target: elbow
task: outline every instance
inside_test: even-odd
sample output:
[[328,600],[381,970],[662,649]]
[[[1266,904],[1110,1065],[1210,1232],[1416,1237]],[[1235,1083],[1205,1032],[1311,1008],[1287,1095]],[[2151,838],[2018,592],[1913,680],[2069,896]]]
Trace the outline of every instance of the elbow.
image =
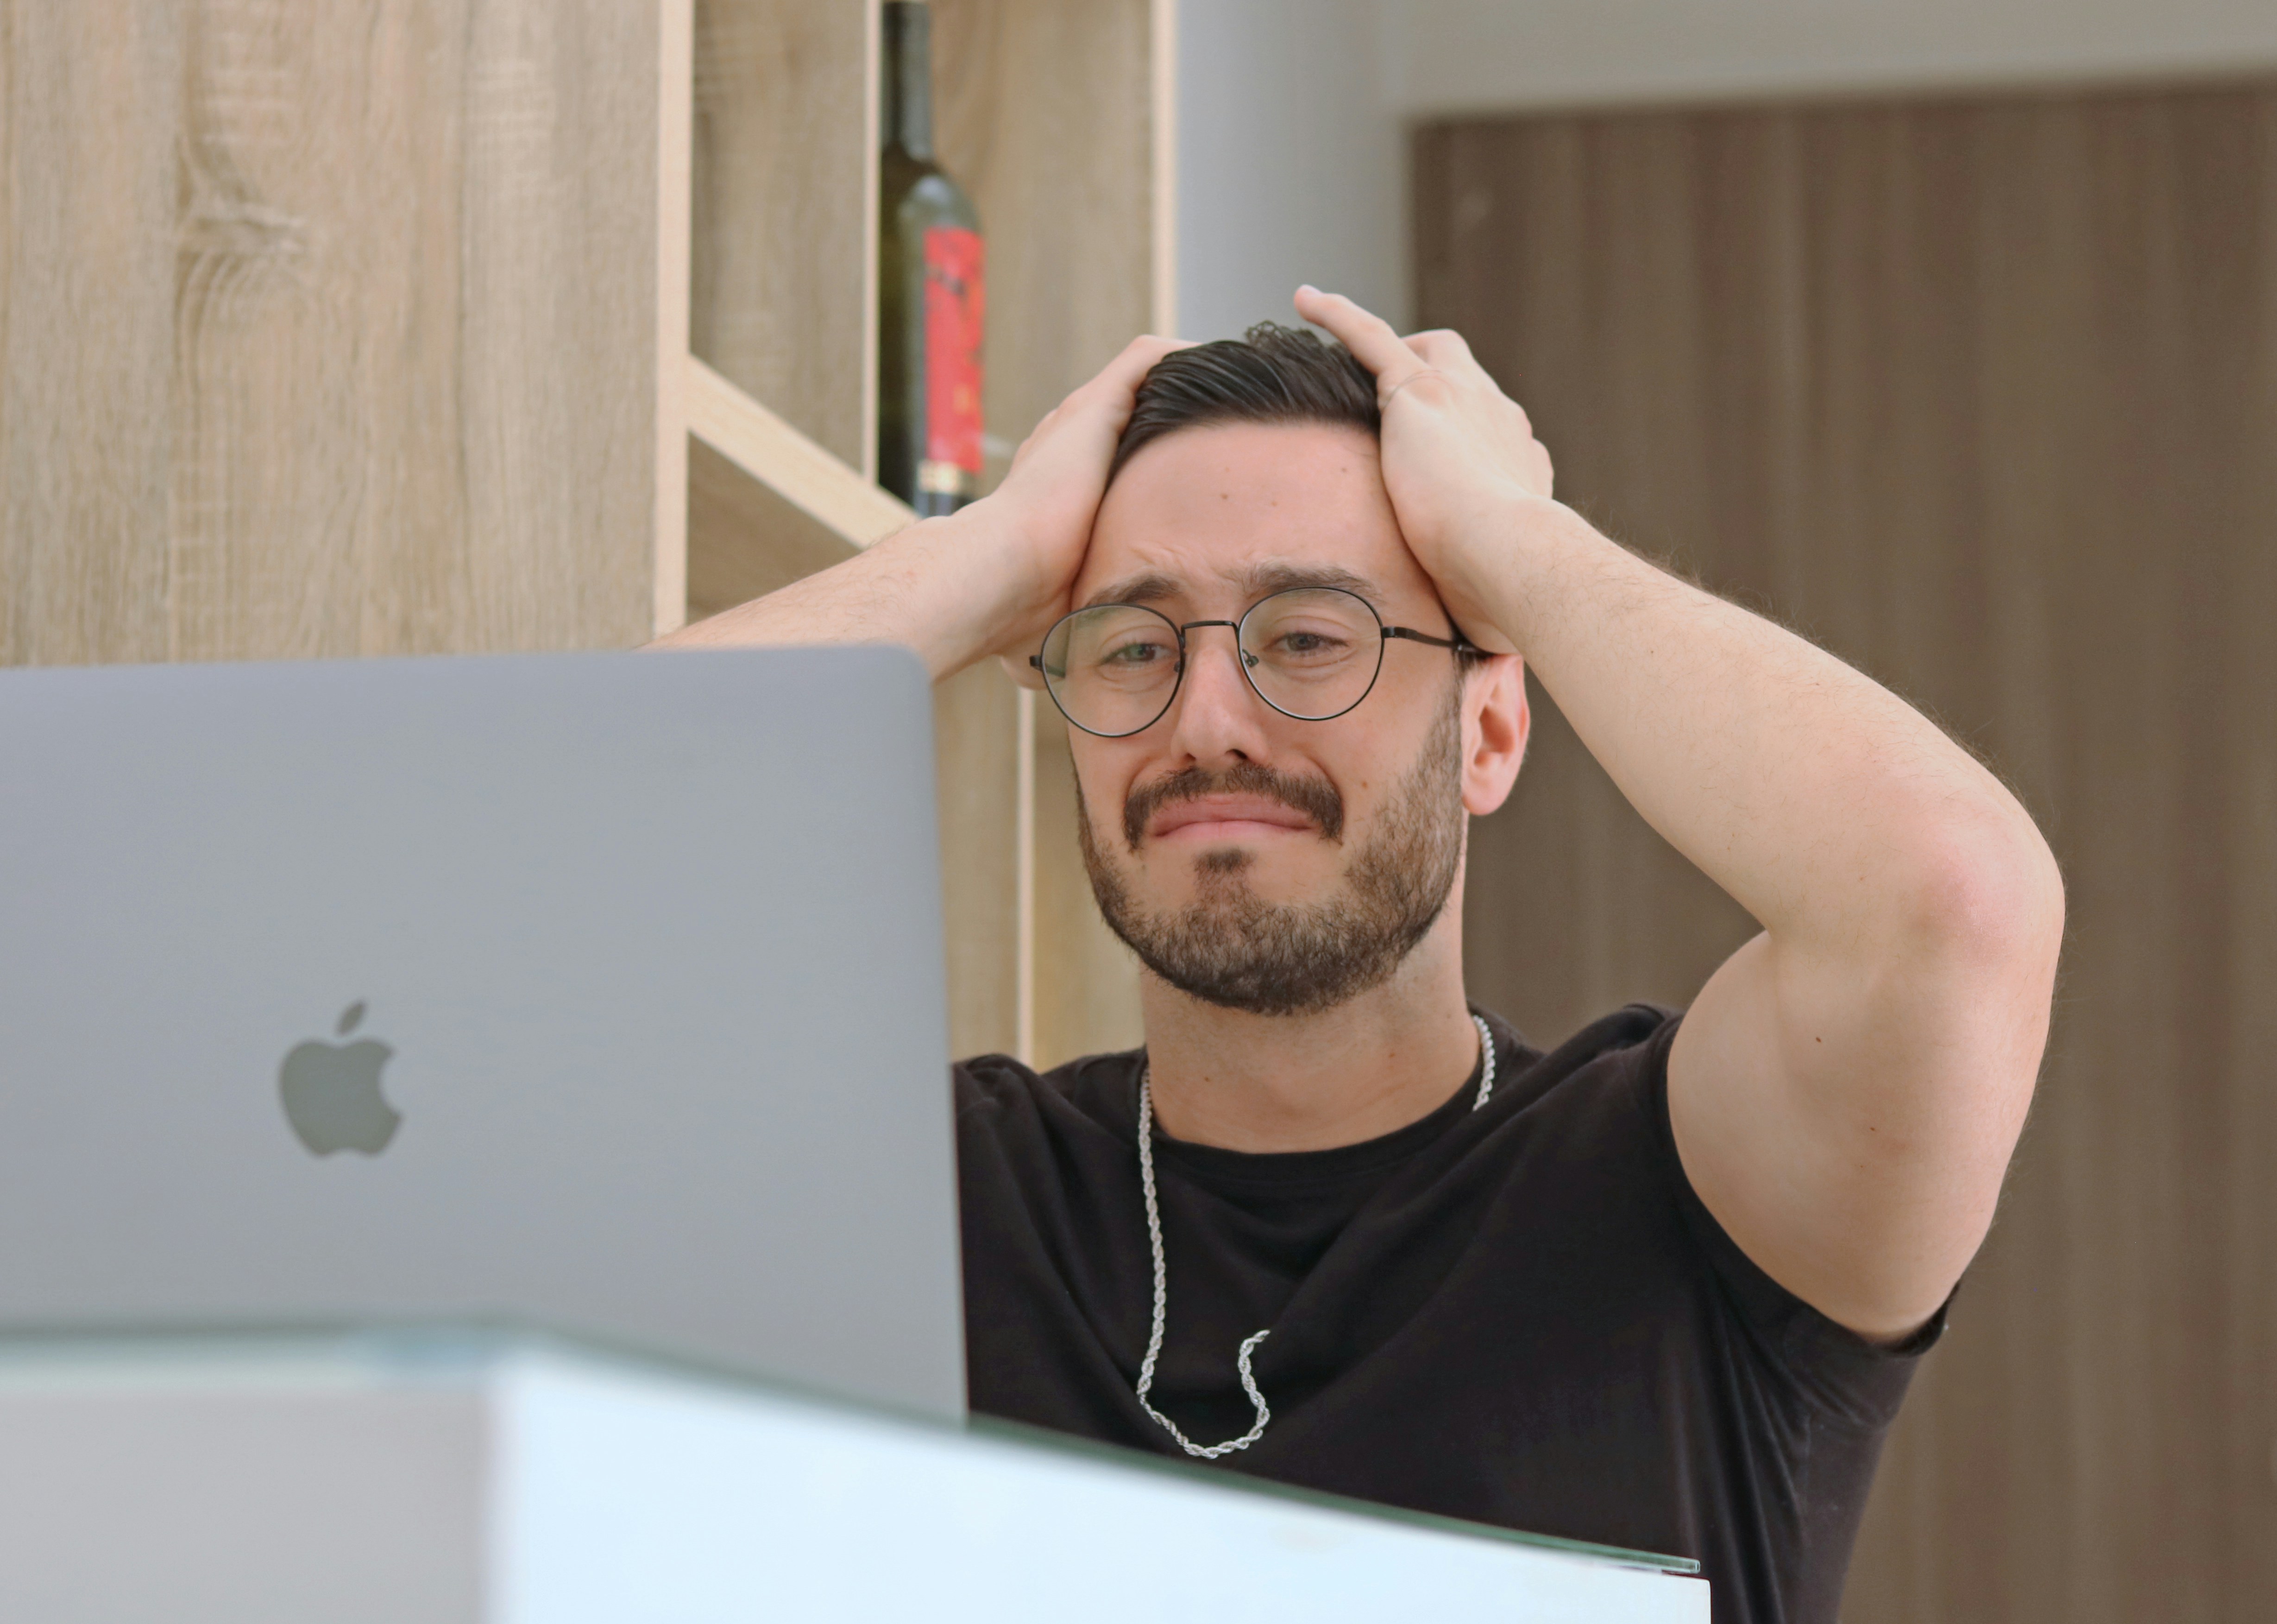
[[1941,960],[1973,976],[1997,975],[2014,987],[2015,977],[2051,987],[2064,928],[2065,902],[2062,877],[2051,849],[2022,809],[2003,795],[2004,803],[1948,822],[1933,835],[1908,893],[1907,934]]

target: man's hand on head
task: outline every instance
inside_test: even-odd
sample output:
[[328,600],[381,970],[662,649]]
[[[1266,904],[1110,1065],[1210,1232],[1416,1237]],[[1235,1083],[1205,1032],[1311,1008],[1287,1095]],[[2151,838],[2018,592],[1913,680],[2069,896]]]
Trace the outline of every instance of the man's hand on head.
[[1401,337],[1350,301],[1304,289],[1297,309],[1336,337],[1377,378],[1382,477],[1405,541],[1473,641],[1518,652],[1585,745],[1647,822],[1764,926],[1707,981],[1672,1042],[1666,1069],[1671,1132],[1687,1180],[1725,1232],[1773,1279],[1839,1324],[1876,1340],[1909,1336],[1938,1309],[1988,1230],[2045,1048],[2064,911],[2060,873],[2028,813],[1991,773],[1897,696],[1786,629],[1664,573],[1550,499],[1550,467],[1527,422],[1451,332]]
[[1375,376],[1381,410],[1382,476],[1403,534],[1466,637],[1496,652],[1519,652],[1514,628],[1502,624],[1477,550],[1489,545],[1514,509],[1550,498],[1553,469],[1549,454],[1534,437],[1528,416],[1487,374],[1459,335],[1446,330],[1401,337],[1389,324],[1347,298],[1307,287],[1298,290],[1295,307],[1305,319],[1329,331]]
[[937,681],[995,652],[1020,681],[1029,679],[1024,660],[1062,613],[1081,566],[1119,439],[1133,412],[1138,388],[1154,365],[1182,343],[1146,336],[1132,341],[1107,367],[1046,416],[1020,447],[1004,483],[990,496],[952,515],[914,524],[841,564],[660,638],[651,646],[680,649],[893,642],[917,651]]
[[987,644],[1019,681],[1032,681],[1024,660],[1069,606],[1069,594],[1080,569],[1118,442],[1133,410],[1137,389],[1156,362],[1187,344],[1152,335],[1134,339],[1109,364],[1044,416],[1017,449],[1007,477],[994,493],[958,515],[986,545],[1008,548],[1025,570],[1024,588],[1009,603]]

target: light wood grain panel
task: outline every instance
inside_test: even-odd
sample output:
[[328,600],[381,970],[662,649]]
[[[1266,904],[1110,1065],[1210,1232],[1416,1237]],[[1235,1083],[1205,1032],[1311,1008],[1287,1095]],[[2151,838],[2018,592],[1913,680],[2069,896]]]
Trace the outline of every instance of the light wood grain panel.
[[85,8],[11,5],[8,12],[7,551],[0,554],[10,659],[230,658],[631,644],[652,629],[659,493],[659,19],[655,8],[453,0],[203,0],[172,6],[99,0]]
[[[0,658],[19,660],[249,657],[620,644],[832,561],[836,544],[752,480],[746,414],[705,417],[714,445],[689,454],[681,420],[719,400],[682,393],[675,263],[689,264],[691,339],[722,370],[857,470],[869,458],[875,20],[870,4],[710,0],[702,8],[458,0],[104,0],[63,9],[0,0],[7,104],[0,297]],[[989,217],[997,316],[990,359],[991,423],[1009,441],[1149,321],[1157,184],[1147,4],[1133,0],[1083,7],[956,3],[940,27],[943,148]],[[1016,1035],[1016,700],[993,671],[942,690],[942,812],[960,1046],[1008,1048]],[[1045,827],[1034,849],[1077,881],[1071,823]],[[693,111],[673,97],[689,31],[698,34]],[[695,173],[686,247],[674,193],[684,138]],[[865,535],[882,522],[832,509],[834,523]],[[1064,995],[1079,1017],[1096,989],[1070,980]]]
[[[912,509],[738,389],[701,361],[691,358],[686,365],[682,394],[687,431],[857,548],[866,546],[916,522]],[[765,535],[754,533],[749,545],[762,548],[768,545]]]
[[1179,330],[1177,267],[1177,258],[1178,144],[1177,141],[1179,0],[1149,0],[1150,36],[1148,70],[1151,85],[1151,256],[1149,301],[1151,332],[1174,336]]
[[[944,165],[974,197],[987,239],[989,312],[984,402],[992,448],[987,477],[1000,478],[1009,453],[1042,416],[1155,320],[1155,212],[1171,189],[1157,183],[1154,42],[1169,33],[1159,28],[1146,0],[1104,0],[1072,6],[1045,0],[935,0],[936,141]],[[1070,797],[1059,792],[1056,764],[1039,760],[1033,865],[1037,908],[1033,1006],[1039,1056],[1047,1062],[1133,1042],[1126,1016],[1136,1005],[1135,971],[1088,911]],[[1047,705],[1045,730],[1060,724]]]
[[[846,551],[829,533],[865,544],[910,522],[904,506],[865,484],[874,470],[875,5],[796,0],[701,0],[698,25],[692,345],[696,355],[764,411],[717,388],[701,365],[692,373],[691,419],[699,438],[690,466],[690,614],[709,613],[832,563]],[[936,743],[953,1053],[1010,1052],[1019,1046],[1017,704],[1011,688],[991,667],[936,688]]]
[[1017,690],[993,660],[936,684],[934,706],[952,1054],[959,1057],[986,1053],[1013,1053],[1019,1043],[1017,876],[1019,829]]
[[689,512],[687,505],[690,365],[688,351],[691,323],[695,0],[657,0],[657,43],[654,54],[652,123],[654,132],[652,331],[651,501],[651,632],[660,637],[683,626],[687,619]]
[[1053,858],[1036,865],[1036,927],[1040,946],[1036,1020],[1036,1062],[1046,1069],[1086,1054],[1137,1048],[1145,1038],[1138,994],[1139,966],[1134,955],[1106,928],[1074,842],[1078,812],[1066,724],[1046,698],[1036,702],[1036,820],[1040,839],[1052,842]]
[[[461,13],[359,3],[285,7],[254,0],[212,0],[187,8],[179,208],[169,227],[178,247],[173,343],[168,654],[176,659],[345,655],[385,648],[451,648],[469,634],[471,604],[450,585],[469,576],[459,274],[465,243],[456,183],[464,157],[458,120],[415,116],[432,106],[433,84],[462,86],[469,67]],[[346,48],[368,31],[369,56]]]
[[1075,6],[1047,0],[935,0],[936,140],[942,164],[974,197],[987,239],[988,308],[984,403],[988,433],[1009,448],[1067,394],[1151,323],[1154,193],[1150,11],[1145,0],[1094,0]]
[[166,533],[177,133],[181,87],[181,39],[176,8],[159,0],[92,0],[72,5],[0,0],[0,664],[149,660],[166,655]]
[[[2277,1105],[2263,1078],[2277,1010],[2277,88],[1456,123],[1425,130],[1414,154],[1424,319],[1460,328],[1542,427],[1565,494],[1619,535],[1786,617],[1929,708],[2011,778],[2052,836],[2071,885],[2071,937],[2045,1079],[1995,1228],[1892,1441],[1854,1567],[1845,1617],[1859,1622],[2261,1618],[2277,1612]],[[1749,922],[1641,825],[1550,709],[1512,807],[1477,826],[1466,935],[1474,989],[1550,1041],[1624,996],[1684,1002]]]
[[[1157,187],[1150,44],[1154,23],[1145,0],[1070,8],[1028,0],[944,0],[934,8],[937,126],[942,161],[977,199],[990,247],[987,414],[1001,475],[1005,448],[1150,320]],[[873,104],[856,72],[875,43],[872,8],[755,0],[704,0],[698,10],[693,345],[698,357],[821,449],[859,469],[868,467],[868,369],[849,374],[847,359],[866,343],[874,199]],[[1017,698],[993,665],[940,685],[936,705],[953,1033],[957,1054],[1020,1047],[1022,1006]],[[747,409],[707,416],[708,379],[693,372],[689,404],[700,441],[690,465],[690,613],[705,613],[826,562],[831,548],[817,527],[733,471],[738,462],[850,538],[865,541],[890,528],[826,465]],[[1096,920],[1047,919],[1039,910],[1032,992],[1037,1028],[1070,1044],[1136,1000],[1127,965],[1103,961],[1108,980],[1094,985]],[[1041,899],[1085,897],[1069,810],[1045,796],[1038,804],[1033,873]]]
[[842,461],[867,474],[874,461],[868,332],[874,320],[869,263],[874,253],[875,166],[870,41],[875,6],[867,0],[698,0],[695,117],[695,242],[690,346],[697,355]]
[[466,88],[462,264],[463,379],[474,643],[480,647],[539,648],[637,643],[651,630],[658,354],[659,6],[608,0],[519,0],[472,7]]
[[850,557],[853,550],[843,536],[799,507],[701,439],[692,438],[688,449],[688,618],[697,620],[773,591]]

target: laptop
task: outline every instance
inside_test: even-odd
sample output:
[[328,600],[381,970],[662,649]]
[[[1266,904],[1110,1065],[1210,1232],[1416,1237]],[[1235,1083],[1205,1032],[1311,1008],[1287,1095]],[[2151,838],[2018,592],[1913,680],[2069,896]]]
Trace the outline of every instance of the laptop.
[[961,1300],[929,686],[914,656],[883,647],[0,671],[0,1333],[501,1322],[563,1331],[954,1419],[963,1413]]

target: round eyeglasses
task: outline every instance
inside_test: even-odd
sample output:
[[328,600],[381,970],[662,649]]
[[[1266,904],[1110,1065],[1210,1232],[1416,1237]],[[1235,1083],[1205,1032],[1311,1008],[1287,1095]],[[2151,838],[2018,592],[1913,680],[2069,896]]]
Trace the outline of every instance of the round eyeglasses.
[[1276,711],[1297,720],[1328,721],[1352,710],[1369,694],[1382,667],[1385,643],[1395,637],[1462,652],[1473,646],[1460,638],[1441,638],[1406,627],[1385,626],[1368,600],[1342,588],[1306,587],[1277,591],[1254,603],[1238,621],[1205,620],[1179,623],[1142,604],[1105,604],[1076,610],[1055,623],[1031,662],[1062,714],[1078,729],[1108,738],[1129,736],[1152,725],[1169,710],[1186,668],[1188,631],[1219,625],[1235,629],[1241,671],[1256,695]]

